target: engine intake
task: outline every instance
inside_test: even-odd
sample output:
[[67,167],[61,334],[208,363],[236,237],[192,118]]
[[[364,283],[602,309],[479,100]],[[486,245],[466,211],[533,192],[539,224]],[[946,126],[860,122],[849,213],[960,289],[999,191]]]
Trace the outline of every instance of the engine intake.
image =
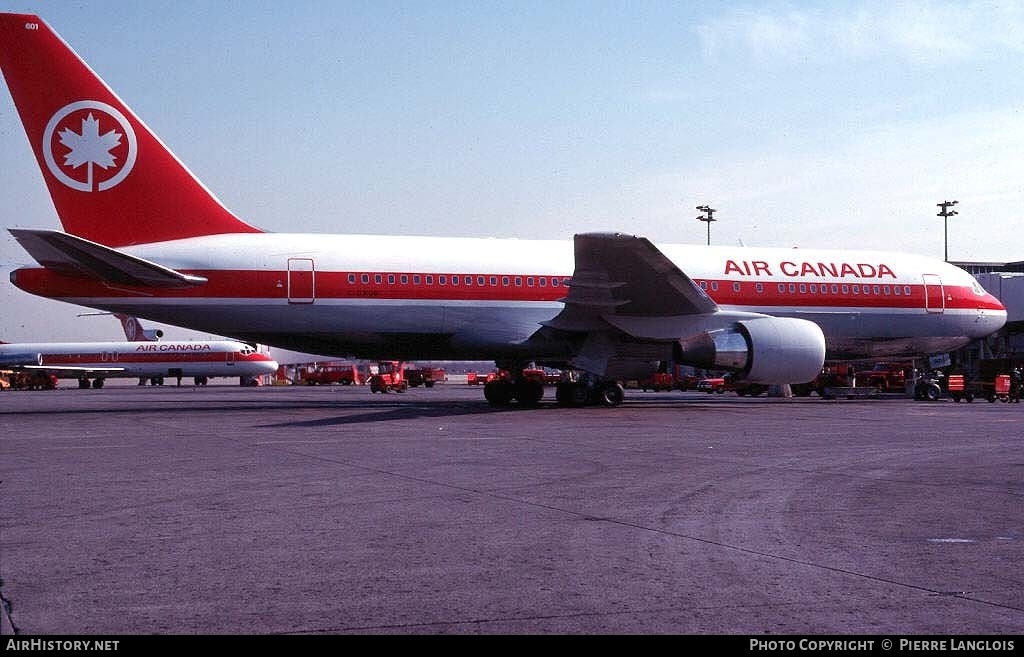
[[810,321],[791,318],[766,317],[740,321],[730,328],[708,331],[692,337],[680,339],[674,346],[674,358],[677,362],[707,369],[724,369],[738,372],[738,377],[751,382],[768,384],[800,383],[812,380],[820,373],[825,358],[825,339],[820,327]]

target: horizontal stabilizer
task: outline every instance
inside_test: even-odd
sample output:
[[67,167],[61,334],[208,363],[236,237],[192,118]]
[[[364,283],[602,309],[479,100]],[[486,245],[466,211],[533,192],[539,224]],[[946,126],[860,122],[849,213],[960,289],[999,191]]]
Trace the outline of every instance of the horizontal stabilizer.
[[43,267],[64,274],[98,279],[110,284],[165,288],[180,288],[201,285],[208,281],[203,277],[186,274],[67,233],[51,230],[8,229],[21,245]]

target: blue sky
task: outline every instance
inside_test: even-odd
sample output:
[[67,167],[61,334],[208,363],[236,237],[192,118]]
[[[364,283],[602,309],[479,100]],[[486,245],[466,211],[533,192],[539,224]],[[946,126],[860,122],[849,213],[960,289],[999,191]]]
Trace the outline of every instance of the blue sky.
[[[950,221],[951,259],[1021,260],[1019,208],[1024,207],[1024,76],[1024,4],[1001,2],[523,2],[33,2],[0,0],[0,11],[37,12],[81,55],[219,197],[245,221],[276,231],[570,238],[575,231],[614,230],[641,234],[660,242],[702,243],[706,235],[694,206],[708,203],[717,209],[712,242],[753,246],[894,249],[942,257],[943,235],[936,203],[957,198],[959,215]],[[118,339],[120,326],[112,320],[74,318],[80,309],[31,297],[5,282],[9,270],[31,261],[6,233],[0,239],[0,339]],[[0,226],[55,228],[58,223],[6,88],[0,96]]]

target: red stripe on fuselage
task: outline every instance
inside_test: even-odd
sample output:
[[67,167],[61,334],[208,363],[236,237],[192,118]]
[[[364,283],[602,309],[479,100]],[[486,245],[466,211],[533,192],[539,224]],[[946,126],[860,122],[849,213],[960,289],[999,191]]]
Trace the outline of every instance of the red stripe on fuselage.
[[232,359],[230,352],[195,353],[181,354],[163,352],[159,353],[122,353],[101,352],[97,353],[67,354],[43,354],[43,366],[80,366],[84,364],[103,366],[121,364],[192,363],[267,362],[271,359],[263,354],[252,354],[244,355],[236,352]]
[[[466,274],[379,272],[318,272],[314,272],[315,298],[326,300],[352,299],[508,302],[553,302],[565,297],[570,291],[563,282],[569,277],[553,275]],[[721,305],[764,308],[870,308],[921,309],[925,308],[926,286],[922,284],[828,282],[820,283],[761,282],[696,279],[714,301]],[[169,289],[124,286],[112,287],[96,280],[64,275],[42,268],[26,268],[15,271],[11,279],[18,287],[30,293],[53,298],[128,298],[149,297],[183,299],[288,299],[289,272],[285,271],[199,270],[186,272],[208,278],[208,283],[193,288]],[[939,285],[928,285],[928,306],[933,309],[1004,310],[998,301],[989,295],[978,295],[970,287],[941,285],[943,300],[939,296]],[[459,276],[459,285],[452,285],[452,276]]]

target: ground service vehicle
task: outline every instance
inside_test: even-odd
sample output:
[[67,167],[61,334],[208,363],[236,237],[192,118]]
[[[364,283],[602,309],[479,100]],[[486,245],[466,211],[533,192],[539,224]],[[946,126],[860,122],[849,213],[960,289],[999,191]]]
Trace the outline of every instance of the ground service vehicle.
[[824,397],[828,388],[844,388],[851,387],[854,380],[854,369],[852,365],[844,363],[833,363],[824,365],[818,376],[808,383],[791,385],[792,393],[797,397],[808,397],[812,392],[816,392],[819,396]]
[[497,379],[499,376],[498,372],[491,371],[485,374],[481,374],[474,372],[467,372],[467,384],[472,385],[485,385]]
[[988,401],[991,403],[995,402],[997,398],[1004,403],[1010,401],[1011,397],[1012,387],[1011,379],[1010,375],[1004,374],[1000,374],[995,377],[993,393],[988,396]]
[[858,372],[856,378],[858,385],[877,388],[880,392],[895,391],[904,392],[907,378],[912,376],[914,368],[913,363],[899,362],[879,362],[870,370]]
[[417,387],[421,385],[431,389],[435,384],[446,380],[446,371],[442,368],[420,367],[406,367],[404,371],[404,376],[410,387]]
[[372,393],[386,393],[394,391],[401,393],[406,392],[409,386],[408,382],[404,378],[404,365],[399,361],[380,361],[377,367],[377,373],[370,376],[369,383]]
[[736,381],[728,380],[726,384],[726,389],[735,391],[740,396],[748,396],[755,397],[767,392],[768,386],[761,384],[751,383],[743,381]]
[[659,372],[639,381],[639,386],[643,391],[652,390],[656,392],[661,391],[669,391],[675,389],[676,383],[672,374],[665,372]]
[[706,378],[699,381],[696,390],[710,394],[715,393],[720,394],[724,394],[726,390],[726,382],[725,378],[719,377],[714,378]]
[[1024,364],[1024,359],[1019,356],[1010,357],[992,358],[979,361],[978,368],[978,389],[977,396],[982,396],[991,402],[998,400],[1009,401],[1012,391],[1010,373]]
[[944,374],[940,371],[936,370],[929,373],[919,379],[916,384],[914,390],[914,396],[915,400],[919,400],[936,401],[941,397]]
[[958,403],[963,400],[969,403],[973,401],[976,392],[970,384],[966,382],[964,374],[950,374],[947,378],[947,390],[951,398]]
[[358,366],[354,364],[334,364],[328,363],[313,366],[304,373],[303,378],[306,385],[325,385],[338,384],[345,385],[362,384],[363,380],[359,372]]
[[12,372],[8,378],[11,389],[18,390],[52,390],[56,388],[59,381],[57,376],[41,371],[22,370]]

